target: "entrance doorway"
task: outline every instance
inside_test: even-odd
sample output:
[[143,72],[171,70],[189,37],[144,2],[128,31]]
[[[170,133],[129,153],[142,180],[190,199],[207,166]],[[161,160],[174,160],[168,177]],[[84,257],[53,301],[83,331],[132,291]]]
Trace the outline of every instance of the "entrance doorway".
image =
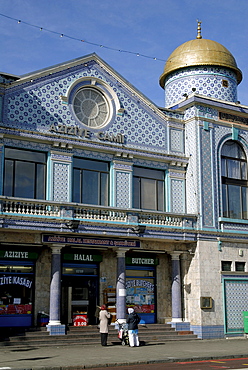
[[75,320],[77,316],[85,317],[88,325],[93,325],[97,324],[97,319],[95,315],[96,308],[98,304],[99,290],[97,277],[89,276],[84,276],[63,276],[62,287],[62,322],[71,325],[75,325]]
[[94,325],[98,322],[95,316],[96,308],[98,304],[99,300],[98,266],[98,264],[83,264],[63,263],[62,278],[62,303],[61,318],[63,323],[71,325],[75,322],[75,316],[81,316],[81,319],[86,318],[89,325]]

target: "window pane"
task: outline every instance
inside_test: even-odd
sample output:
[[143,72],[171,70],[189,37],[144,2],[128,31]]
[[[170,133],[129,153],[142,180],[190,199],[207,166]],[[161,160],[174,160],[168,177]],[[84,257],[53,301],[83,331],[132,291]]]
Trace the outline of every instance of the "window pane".
[[237,142],[230,140],[224,144],[221,155],[231,158],[244,159],[246,159],[245,154],[242,148]]
[[228,217],[228,211],[227,206],[228,206],[227,189],[227,185],[223,184],[222,187],[222,201],[223,213],[223,217]]
[[229,208],[229,217],[232,218],[240,219],[242,217],[241,212],[241,188],[238,186],[232,185],[228,185],[228,190]]
[[133,207],[139,209],[140,209],[140,178],[136,177],[134,177],[133,180]]
[[9,196],[13,196],[13,180],[14,162],[11,160],[5,160],[5,165],[4,182],[4,195]]
[[235,271],[237,271],[244,272],[245,270],[245,262],[235,262]]
[[164,179],[164,171],[160,170],[148,169],[149,168],[135,167],[134,166],[133,171],[134,176],[137,176],[147,178],[162,180]]
[[108,174],[104,173],[101,173],[101,186],[100,193],[101,201],[101,205],[107,206],[108,204]]
[[74,169],[73,172],[73,202],[81,203],[81,181],[80,170],[76,169]]
[[73,163],[74,163],[74,167],[78,168],[91,170],[108,172],[108,163],[103,161],[97,161],[85,159],[78,158],[74,158]]
[[107,162],[90,160],[86,159],[78,158],[74,158],[73,165],[74,163],[74,168],[73,173],[74,177],[73,182],[73,201],[83,203],[95,205],[108,205],[109,201],[109,163]]
[[221,161],[221,174],[222,176],[227,177],[226,162],[226,158],[222,158]]
[[241,179],[243,180],[247,180],[247,166],[246,162],[241,162]]
[[157,210],[162,211],[164,211],[164,182],[162,181],[158,181],[157,184],[158,200]]
[[99,183],[99,173],[97,172],[85,170],[83,172],[82,193],[82,203],[90,204],[95,205],[99,205],[99,197],[100,193],[99,188],[100,184]]
[[14,196],[18,197],[27,198],[34,198],[35,196],[35,164],[33,163],[18,161],[16,161],[15,173]]
[[156,184],[155,180],[142,178],[141,181],[141,208],[144,209],[151,210],[155,210],[157,209],[156,198],[157,197],[156,190]]
[[231,271],[232,262],[230,261],[222,261],[221,263],[222,267],[222,271]]
[[45,199],[45,169],[46,171],[45,165],[41,164],[37,164],[36,182],[36,198],[39,199]]
[[32,162],[46,163],[46,154],[41,152],[31,151],[18,149],[10,148],[5,148],[5,158],[17,159],[20,160]]
[[244,219],[248,219],[248,203],[247,205],[248,199],[248,188],[244,187],[242,187],[242,205],[243,217]]
[[227,177],[230,178],[239,179],[241,178],[240,169],[240,162],[238,161],[229,159],[227,162],[228,168],[228,173]]

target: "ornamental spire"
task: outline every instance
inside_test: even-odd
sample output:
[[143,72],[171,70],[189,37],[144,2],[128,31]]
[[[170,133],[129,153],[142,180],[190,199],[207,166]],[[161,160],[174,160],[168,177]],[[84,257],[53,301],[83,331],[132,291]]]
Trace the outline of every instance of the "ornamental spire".
[[202,39],[201,30],[201,24],[202,22],[197,20],[198,25],[197,30],[197,37],[195,38],[199,39]]

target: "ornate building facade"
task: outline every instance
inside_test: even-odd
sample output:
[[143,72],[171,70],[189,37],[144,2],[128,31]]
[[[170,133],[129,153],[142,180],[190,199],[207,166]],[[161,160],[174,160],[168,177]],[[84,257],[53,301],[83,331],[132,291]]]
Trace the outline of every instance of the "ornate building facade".
[[237,87],[243,77],[232,54],[223,46],[216,42],[202,38],[199,23],[197,38],[180,46],[169,56],[159,82],[165,93],[165,108],[158,107],[130,84],[98,56],[94,54],[21,76],[0,74],[0,165],[1,212],[0,255],[0,327],[30,327],[38,324],[39,313],[44,312],[49,315],[48,329],[51,334],[64,334],[66,325],[76,325],[78,316],[85,317],[89,324],[96,324],[95,313],[96,306],[106,301],[119,320],[125,320],[127,307],[134,307],[146,324],[169,322],[178,330],[192,330],[201,338],[221,338],[227,335],[242,335],[244,331],[242,313],[248,310],[248,256],[247,201],[248,107],[237,102]]

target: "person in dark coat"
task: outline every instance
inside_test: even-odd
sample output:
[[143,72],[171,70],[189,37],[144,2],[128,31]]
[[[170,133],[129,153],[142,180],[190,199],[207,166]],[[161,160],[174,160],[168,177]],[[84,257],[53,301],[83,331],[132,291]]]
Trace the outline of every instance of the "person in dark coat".
[[102,305],[100,308],[99,317],[100,322],[99,326],[101,335],[101,345],[103,346],[107,346],[108,328],[108,323],[111,316],[111,315],[107,310],[107,309],[106,305]]
[[128,327],[129,343],[130,347],[139,346],[138,329],[138,325],[140,321],[140,316],[136,313],[135,312],[133,308],[128,308],[128,312],[127,321]]

